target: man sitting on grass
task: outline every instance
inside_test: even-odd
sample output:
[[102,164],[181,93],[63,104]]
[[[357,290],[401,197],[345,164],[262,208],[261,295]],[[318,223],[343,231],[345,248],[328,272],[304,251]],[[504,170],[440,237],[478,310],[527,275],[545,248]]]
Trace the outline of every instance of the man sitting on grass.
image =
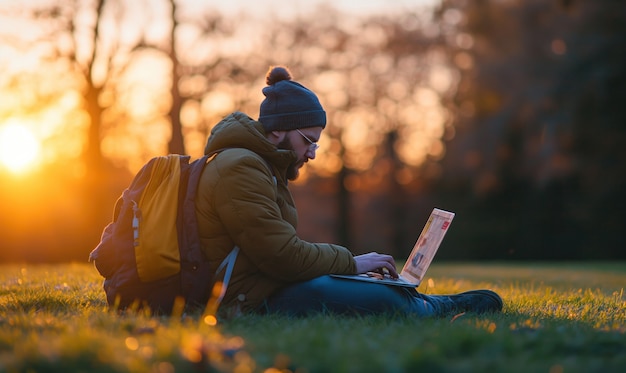
[[316,157],[317,143],[326,125],[326,115],[316,95],[304,86],[292,80],[289,71],[283,67],[274,67],[268,72],[258,122],[240,112],[232,113],[214,127],[208,140],[205,153],[224,148],[204,169],[198,189],[196,209],[204,253],[215,271],[235,247],[239,248],[229,258],[235,261],[222,305],[229,314],[244,312],[277,312],[292,315],[303,315],[321,311],[342,314],[409,314],[417,316],[442,316],[454,312],[499,312],[503,305],[501,298],[491,290],[478,290],[452,295],[427,295],[419,293],[415,289],[334,278],[329,274],[355,274],[385,270],[393,277],[398,277],[394,260],[391,256],[374,252],[355,256],[345,247],[333,244],[305,242],[296,235],[297,213],[287,182],[296,179],[302,166]]

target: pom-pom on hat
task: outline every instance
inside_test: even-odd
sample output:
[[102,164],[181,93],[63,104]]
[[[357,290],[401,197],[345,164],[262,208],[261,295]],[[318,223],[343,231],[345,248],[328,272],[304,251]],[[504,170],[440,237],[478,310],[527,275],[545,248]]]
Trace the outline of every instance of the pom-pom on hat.
[[313,92],[297,82],[291,80],[291,75],[288,69],[282,66],[270,67],[266,77],[266,86],[262,91],[266,98],[261,104],[259,120],[267,132],[273,131],[288,130],[319,126],[324,128],[326,124],[326,114],[321,105],[317,97]]

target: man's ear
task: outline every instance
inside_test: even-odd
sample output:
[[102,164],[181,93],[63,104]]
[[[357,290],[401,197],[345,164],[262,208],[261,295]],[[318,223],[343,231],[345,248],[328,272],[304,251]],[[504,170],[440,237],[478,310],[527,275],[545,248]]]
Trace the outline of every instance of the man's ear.
[[287,131],[271,131],[267,136],[268,140],[274,144],[277,145],[283,141],[287,134]]

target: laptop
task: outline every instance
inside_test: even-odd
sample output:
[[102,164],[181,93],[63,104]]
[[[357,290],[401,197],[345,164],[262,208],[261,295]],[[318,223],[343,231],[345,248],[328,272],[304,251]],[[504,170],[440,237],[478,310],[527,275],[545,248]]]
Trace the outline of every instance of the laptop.
[[455,213],[435,208],[434,208],[403,267],[398,279],[394,279],[387,275],[381,275],[376,273],[372,273],[355,275],[343,275],[333,274],[332,277],[377,283],[398,286],[410,287],[414,288],[419,286],[437,251],[455,215]]

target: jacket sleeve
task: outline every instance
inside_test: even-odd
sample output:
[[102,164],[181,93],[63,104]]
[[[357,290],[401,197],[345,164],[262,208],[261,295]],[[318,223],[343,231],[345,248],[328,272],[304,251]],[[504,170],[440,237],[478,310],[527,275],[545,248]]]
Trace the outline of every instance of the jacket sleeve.
[[282,217],[277,201],[277,193],[273,176],[264,161],[254,154],[236,159],[216,159],[219,175],[219,181],[216,186],[215,203],[219,217],[235,244],[262,272],[271,277],[284,281],[300,281],[331,273],[344,274],[353,274],[357,270],[351,251],[341,246],[322,243],[310,243],[298,238],[294,227]]

